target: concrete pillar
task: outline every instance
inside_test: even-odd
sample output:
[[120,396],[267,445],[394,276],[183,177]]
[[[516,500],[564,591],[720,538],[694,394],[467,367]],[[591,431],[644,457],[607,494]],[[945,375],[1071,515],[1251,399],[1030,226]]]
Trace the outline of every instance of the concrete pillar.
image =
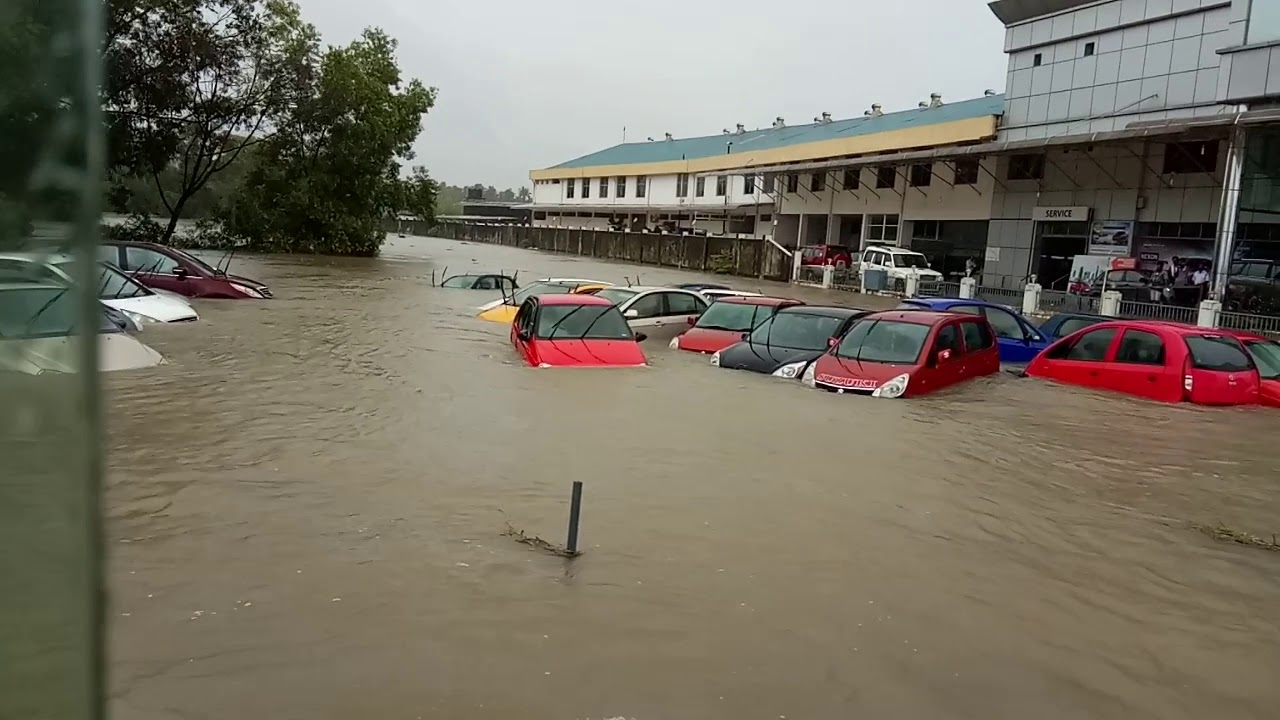
[[959,291],[959,297],[963,299],[972,299],[976,297],[976,288],[977,282],[975,278],[969,277],[965,277],[961,279]]
[[1207,299],[1200,303],[1197,320],[1197,325],[1201,327],[1212,328],[1218,328],[1223,305],[1219,300]]
[[1040,284],[1032,282],[1025,285],[1022,309],[1024,315],[1031,315],[1039,312],[1042,287]]
[[[1242,127],[1236,126],[1233,130],[1226,158],[1214,250],[1210,297],[1219,301],[1224,299],[1234,250],[1238,219],[1239,202],[1242,186],[1242,175],[1246,133]],[[1236,112],[1244,111],[1245,106],[1236,106]]]
[[1120,305],[1122,297],[1121,293],[1117,291],[1105,291],[1101,293],[1100,314],[1109,317],[1118,317],[1120,313]]
[[805,225],[805,214],[801,212],[798,216],[797,235],[797,242],[796,247],[799,248],[806,246]]
[[797,247],[792,253],[792,274],[791,272],[792,282],[797,282],[799,281],[802,264],[802,255],[800,250]]
[[829,289],[833,287],[835,266],[825,265],[823,268],[822,287],[825,289]]
[[913,298],[918,296],[919,275],[914,274],[906,275],[904,293],[904,297],[909,298]]

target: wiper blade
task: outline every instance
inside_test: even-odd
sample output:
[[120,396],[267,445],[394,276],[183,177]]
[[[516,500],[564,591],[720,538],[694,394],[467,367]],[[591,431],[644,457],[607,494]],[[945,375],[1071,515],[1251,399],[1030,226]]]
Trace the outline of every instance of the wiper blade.
[[28,336],[35,324],[42,314],[46,311],[66,293],[71,289],[69,285],[61,290],[41,306],[32,316],[24,329],[23,336]]
[[585,307],[588,307],[585,305],[579,305],[572,310],[554,324],[548,333],[547,339],[552,340],[556,339],[555,334],[561,324]]

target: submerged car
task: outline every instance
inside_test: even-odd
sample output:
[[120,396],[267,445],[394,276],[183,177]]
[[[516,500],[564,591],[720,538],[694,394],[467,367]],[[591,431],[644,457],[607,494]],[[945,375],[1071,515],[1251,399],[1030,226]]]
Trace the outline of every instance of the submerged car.
[[678,289],[691,290],[701,292],[708,290],[728,291],[732,289],[727,286],[722,284],[710,283],[683,283],[671,286]]
[[1207,405],[1238,405],[1259,403],[1261,378],[1257,367],[1241,341],[1228,332],[1159,321],[1112,321],[1088,327],[1056,342],[1032,361],[1025,370],[1025,375],[1088,388],[1121,393],[1167,403],[1188,402]]
[[732,297],[715,302],[696,320],[691,328],[671,340],[669,348],[709,354],[722,350],[742,340],[743,333],[748,332],[783,308],[802,305],[800,301],[783,298],[757,296],[753,297]]
[[733,290],[731,289],[707,289],[698,291],[698,292],[709,301],[713,303],[726,298],[737,297],[759,297],[763,295],[757,292]]
[[[184,322],[198,320],[198,315],[185,298],[173,293],[148,288],[112,265],[101,261],[97,263],[97,276],[93,286],[103,304],[124,313],[137,327],[149,322]],[[13,279],[27,278],[59,284],[73,284],[75,258],[65,254],[9,253],[0,255],[0,277]]]
[[1241,342],[1250,356],[1259,373],[1259,404],[1270,407],[1280,407],[1280,344],[1268,337],[1244,331],[1224,331],[1233,336]]
[[609,300],[586,294],[553,294],[530,297],[521,305],[512,324],[510,339],[513,345],[530,367],[595,367],[614,366],[633,367],[646,365],[646,360],[638,344],[646,336],[633,332],[616,306]]
[[857,319],[867,315],[869,311],[842,307],[801,305],[781,309],[757,326],[749,333],[744,333],[741,341],[711,355],[710,364],[724,369],[745,370],[769,374],[786,379],[794,379],[800,377],[809,364],[837,342]]
[[[0,371],[18,372],[32,375],[75,372],[79,366],[78,349],[74,339],[80,325],[76,293],[67,284],[30,282],[12,283],[0,283]],[[104,308],[95,331],[98,339],[99,371],[112,371],[150,367],[164,363],[164,358],[156,351],[124,332],[111,318],[109,308]]]
[[539,281],[518,291],[514,295],[483,306],[478,318],[491,322],[512,323],[518,310],[527,299],[544,295],[557,294],[593,294],[608,287],[608,284],[590,281]]
[[980,300],[949,298],[917,298],[903,301],[898,309],[918,309],[984,316],[996,333],[1001,361],[1008,364],[1027,364],[1050,344],[1051,340],[1022,315],[1005,306]]
[[999,373],[1000,360],[993,329],[985,319],[931,311],[887,311],[868,315],[858,320],[836,345],[804,369],[801,378],[804,385],[840,393],[852,393],[888,398],[924,395],[967,380]]
[[179,249],[153,243],[105,240],[98,250],[100,259],[125,270],[132,277],[150,288],[166,290],[187,297],[229,299],[264,299],[272,297],[272,293],[263,283],[247,278],[229,274],[223,269],[212,266],[193,255]]
[[708,308],[709,302],[698,292],[673,288],[636,286],[630,287],[615,286],[597,291],[595,295],[615,303],[632,328],[651,331],[656,329],[687,326]]
[[500,290],[506,293],[511,293],[518,289],[518,285],[513,277],[499,274],[460,274],[445,278],[441,284],[441,288],[458,289],[491,290]]
[[1080,313],[1057,313],[1039,326],[1040,332],[1051,341],[1066,337],[1081,329],[1098,323],[1111,321],[1117,318]]

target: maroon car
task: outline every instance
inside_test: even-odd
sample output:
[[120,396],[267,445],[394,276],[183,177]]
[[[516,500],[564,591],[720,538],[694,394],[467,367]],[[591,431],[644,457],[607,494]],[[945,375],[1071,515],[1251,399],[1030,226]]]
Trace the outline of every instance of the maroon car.
[[229,275],[224,270],[213,267],[191,254],[175,248],[152,243],[104,240],[98,250],[100,259],[118,266],[145,285],[189,297],[238,299],[243,298],[263,299],[272,297],[270,290],[260,282],[239,276]]

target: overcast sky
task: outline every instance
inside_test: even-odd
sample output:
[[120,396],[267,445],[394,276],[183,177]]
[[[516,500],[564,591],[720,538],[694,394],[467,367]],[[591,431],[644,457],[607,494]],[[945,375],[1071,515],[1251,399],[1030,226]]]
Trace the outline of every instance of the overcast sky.
[[425,164],[436,179],[455,184],[483,183],[501,188],[528,185],[528,170],[553,165],[621,142],[642,140],[669,132],[679,137],[712,134],[741,122],[751,129],[768,126],[779,114],[795,125],[828,110],[838,119],[859,115],[875,101],[887,111],[911,108],[935,91],[952,101],[980,96],[985,89],[1004,90],[1003,27],[981,0],[644,0],[540,0],[300,0],[305,17],[319,28],[327,44],[346,43],[367,26],[381,26],[400,41],[401,71],[439,89],[437,105],[425,119],[414,164]]

